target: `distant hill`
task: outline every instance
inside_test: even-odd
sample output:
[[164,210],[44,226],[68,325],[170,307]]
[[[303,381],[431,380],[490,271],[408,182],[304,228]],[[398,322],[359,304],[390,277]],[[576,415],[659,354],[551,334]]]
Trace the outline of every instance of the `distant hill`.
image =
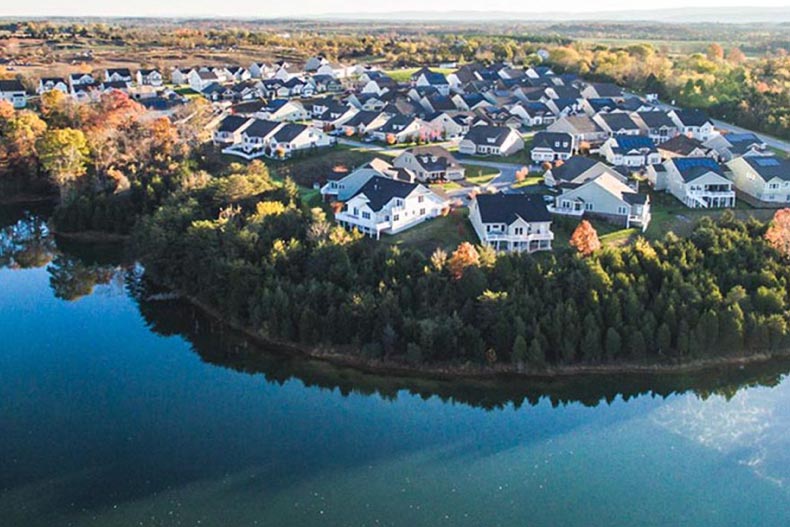
[[315,15],[306,15],[293,18],[333,20],[417,21],[422,20],[436,22],[479,22],[560,21],[645,21],[679,23],[790,23],[790,8],[744,7],[697,7],[666,9],[578,12],[474,11],[396,11],[381,13],[330,13]]

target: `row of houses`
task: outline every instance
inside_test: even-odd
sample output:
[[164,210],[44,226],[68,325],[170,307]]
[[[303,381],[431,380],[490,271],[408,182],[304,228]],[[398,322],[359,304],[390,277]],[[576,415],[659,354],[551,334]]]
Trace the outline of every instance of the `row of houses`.
[[214,132],[213,138],[215,145],[221,146],[223,153],[234,155],[248,159],[253,159],[263,156],[282,159],[290,157],[298,152],[332,146],[335,142],[334,138],[310,126],[298,123],[276,121],[263,118],[232,115],[224,118]]

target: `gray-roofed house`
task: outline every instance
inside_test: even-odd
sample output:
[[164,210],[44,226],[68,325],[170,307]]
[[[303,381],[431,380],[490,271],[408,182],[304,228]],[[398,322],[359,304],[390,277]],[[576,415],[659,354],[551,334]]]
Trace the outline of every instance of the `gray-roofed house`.
[[704,143],[704,146],[715,150],[718,154],[720,161],[728,161],[737,157],[764,156],[770,156],[774,155],[765,142],[754,133],[728,133],[716,135]]
[[629,114],[622,112],[616,112],[614,113],[599,113],[593,116],[593,120],[612,137],[616,135],[640,135],[643,129],[631,118]]
[[661,163],[661,157],[651,138],[645,136],[623,135],[617,135],[608,139],[601,147],[600,153],[606,158],[607,162],[615,166],[634,167],[640,167]]
[[643,133],[652,139],[655,144],[661,144],[671,139],[679,134],[679,129],[677,125],[669,116],[666,112],[660,111],[644,111],[631,114],[636,123],[643,129]]
[[535,163],[549,162],[569,159],[575,150],[574,137],[567,133],[557,132],[537,132],[533,139],[531,151],[531,158]]
[[213,141],[215,145],[220,145],[227,146],[241,143],[243,131],[255,121],[247,116],[235,115],[227,115],[220,123],[213,134]]
[[544,184],[550,187],[572,184],[573,185],[578,185],[598,177],[602,174],[607,173],[619,179],[623,182],[627,181],[626,177],[604,163],[588,157],[580,156],[572,156],[561,164],[553,167],[546,171],[544,175]]
[[635,190],[611,174],[605,173],[580,185],[575,185],[564,188],[563,193],[555,198],[555,204],[548,209],[553,213],[574,216],[586,216],[599,217],[627,228],[634,226],[640,227],[643,231],[648,227],[651,217],[649,196]]
[[524,148],[524,142],[520,134],[511,128],[506,126],[490,126],[482,125],[471,127],[459,144],[459,153],[469,155],[489,155],[506,156],[514,154]]
[[757,156],[742,156],[730,160],[726,164],[731,174],[730,178],[739,191],[761,202],[773,204],[781,203],[785,204],[790,203],[790,160],[777,157]]
[[608,131],[603,129],[599,124],[590,117],[584,114],[578,115],[569,115],[561,118],[548,126],[546,130],[552,132],[563,132],[571,134],[574,138],[576,144],[579,145],[583,142],[595,144],[600,144],[608,138]]
[[718,159],[718,154],[714,149],[704,146],[702,142],[696,139],[680,134],[658,145],[658,149],[663,159],[670,159],[676,157],[710,157],[714,159]]
[[23,108],[27,105],[27,98],[26,91],[23,85],[19,80],[13,79],[7,80],[0,80],[0,100],[10,102],[13,107],[18,109]]
[[512,194],[498,193],[477,195],[471,202],[469,208],[469,217],[480,241],[498,251],[513,252],[532,252],[550,249],[554,235],[551,229],[552,218],[541,196],[521,193]]
[[381,233],[396,234],[425,221],[441,215],[448,206],[447,201],[441,196],[419,183],[410,183],[374,174],[363,184],[345,204],[343,210],[335,214],[336,222],[349,229],[356,229],[365,234],[380,239]]
[[465,169],[451,153],[441,146],[423,146],[408,149],[396,157],[393,162],[394,167],[405,168],[413,172],[418,180],[422,182],[430,182],[452,180],[460,180],[464,178]]
[[671,110],[668,115],[675,123],[679,127],[680,133],[684,134],[704,142],[708,140],[718,133],[712,121],[707,114],[700,110]]

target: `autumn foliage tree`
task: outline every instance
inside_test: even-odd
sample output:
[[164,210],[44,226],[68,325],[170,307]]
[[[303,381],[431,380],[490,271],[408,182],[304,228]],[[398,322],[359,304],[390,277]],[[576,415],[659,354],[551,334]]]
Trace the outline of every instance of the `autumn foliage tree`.
[[43,167],[49,175],[53,183],[58,186],[61,192],[61,198],[65,198],[75,182],[85,174],[89,150],[85,134],[80,130],[66,128],[47,131],[38,143],[38,150],[41,163]]
[[573,233],[570,240],[570,245],[576,248],[578,252],[584,256],[588,256],[601,248],[601,244],[596,231],[590,222],[586,220],[582,220],[576,228]]
[[772,247],[786,257],[790,257],[790,208],[784,208],[776,212],[770,225],[765,234],[765,238]]
[[467,242],[462,242],[452,254],[447,262],[447,266],[452,276],[456,279],[460,279],[463,275],[465,269],[471,266],[478,266],[480,259],[479,253],[471,243]]

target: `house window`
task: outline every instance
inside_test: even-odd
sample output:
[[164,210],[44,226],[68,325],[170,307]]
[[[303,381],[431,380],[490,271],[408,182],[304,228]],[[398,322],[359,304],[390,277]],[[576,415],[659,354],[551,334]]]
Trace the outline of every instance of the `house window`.
[[593,203],[585,203],[585,210],[592,211],[593,209]]
[[393,215],[393,221],[395,221],[395,222],[399,221],[399,216],[400,215],[397,214]]
[[524,233],[524,228],[522,227],[516,227],[514,230],[514,234],[517,236],[522,236]]
[[423,203],[424,201],[424,196],[419,196],[418,199],[418,203]]
[[619,206],[621,207],[618,207],[618,214],[625,215],[627,212],[627,208],[623,206]]
[[371,216],[369,212],[363,212],[362,214],[362,218],[365,219],[369,220]]
[[425,210],[426,210],[425,208],[421,208],[419,212],[419,214],[420,216],[425,215]]
[[359,209],[356,207],[354,207],[353,210],[353,215],[355,215],[355,216],[359,215]]

